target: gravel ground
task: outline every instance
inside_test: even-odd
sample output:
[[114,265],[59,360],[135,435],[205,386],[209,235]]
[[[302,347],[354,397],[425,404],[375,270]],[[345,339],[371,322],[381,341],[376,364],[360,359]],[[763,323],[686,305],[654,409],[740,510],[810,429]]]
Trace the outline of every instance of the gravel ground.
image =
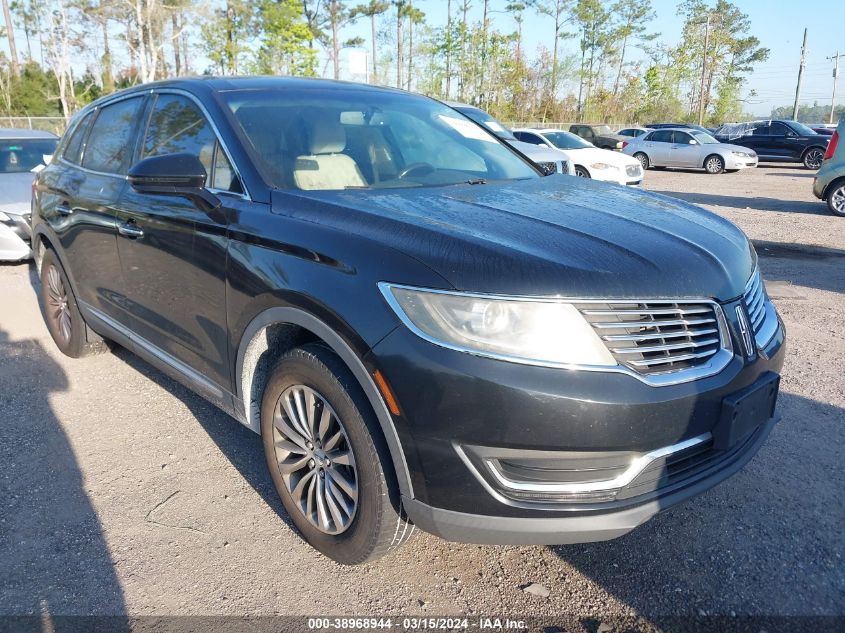
[[812,173],[791,167],[765,166],[752,172],[715,176],[683,171],[649,171],[645,187],[700,204],[738,223],[756,243],[764,274],[791,336],[780,404],[784,419],[749,466],[723,485],[658,517],[623,538],[606,543],[557,547],[499,547],[450,544],[425,533],[380,562],[356,568],[341,567],[320,556],[293,533],[266,472],[258,437],[125,350],[76,361],[60,356],[44,328],[35,300],[33,269],[27,265],[0,266],[0,543],[0,614],[263,615],[278,614],[575,615],[599,619],[613,615],[639,616],[646,621],[668,614],[845,615],[842,482],[845,427],[844,333],[841,325],[845,276],[845,219],[832,217],[810,192]]

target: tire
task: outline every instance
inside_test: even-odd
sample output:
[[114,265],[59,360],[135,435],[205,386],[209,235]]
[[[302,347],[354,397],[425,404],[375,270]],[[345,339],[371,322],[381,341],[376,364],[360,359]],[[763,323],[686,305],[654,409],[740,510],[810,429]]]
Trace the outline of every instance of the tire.
[[637,159],[638,159],[644,171],[648,170],[650,166],[650,161],[648,157],[645,153],[641,152],[637,152],[632,156]]
[[88,328],[80,312],[65,272],[54,251],[47,249],[42,257],[40,276],[42,313],[49,332],[59,350],[65,355],[74,359],[107,351],[108,347],[103,339]]
[[841,180],[831,185],[826,194],[826,200],[828,207],[833,214],[843,217],[845,217],[845,180]]
[[591,178],[591,176],[587,170],[583,167],[577,164],[574,169],[575,176],[585,178]]
[[262,398],[261,433],[267,464],[276,489],[292,521],[307,542],[329,558],[346,565],[362,564],[379,558],[409,539],[415,527],[404,516],[390,456],[374,414],[360,386],[344,363],[323,344],[309,344],[289,351],[281,357],[270,376]]
[[821,166],[824,156],[824,149],[817,147],[812,147],[807,150],[802,158],[802,161],[805,168],[809,170],[818,170]]
[[713,154],[705,158],[703,166],[706,172],[710,174],[719,174],[723,172],[725,166],[724,159],[718,155]]

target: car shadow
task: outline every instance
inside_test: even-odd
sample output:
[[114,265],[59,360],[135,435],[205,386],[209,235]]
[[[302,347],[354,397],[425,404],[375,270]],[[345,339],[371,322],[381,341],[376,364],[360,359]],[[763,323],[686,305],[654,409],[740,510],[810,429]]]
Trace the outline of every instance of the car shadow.
[[[126,606],[114,563],[97,514],[86,491],[86,485],[75,456],[73,446],[51,406],[51,397],[69,390],[69,381],[61,366],[49,355],[39,339],[12,340],[6,330],[0,329],[0,461],[2,468],[0,484],[0,630],[33,631],[74,628],[77,616],[105,615],[112,616],[126,614]],[[109,630],[128,631],[126,618],[109,618]]]
[[728,195],[707,193],[655,190],[654,192],[698,205],[707,205],[740,209],[748,209],[772,212],[783,212],[812,214],[832,217],[825,204],[821,201],[815,202],[788,200],[767,197]]
[[[551,551],[642,617],[722,615],[813,615],[841,613],[841,596],[845,594],[845,576],[841,563],[841,524],[844,518],[837,483],[844,476],[839,451],[845,435],[845,409],[781,391],[778,407],[783,417],[757,455],[737,475],[704,494],[664,512],[623,537],[607,542],[549,547]],[[804,478],[809,468],[815,474],[812,482]],[[807,595],[813,595],[813,604],[806,604]]]
[[206,433],[254,490],[258,493],[265,502],[291,529],[296,530],[279,497],[266,466],[261,437],[218,408],[177,381],[171,378],[125,348],[116,346],[112,350],[115,356],[139,373],[162,387],[185,405]]

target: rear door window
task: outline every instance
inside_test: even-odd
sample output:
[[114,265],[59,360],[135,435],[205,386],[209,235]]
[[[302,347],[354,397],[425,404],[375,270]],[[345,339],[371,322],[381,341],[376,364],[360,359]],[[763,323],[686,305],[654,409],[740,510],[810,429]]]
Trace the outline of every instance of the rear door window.
[[131,98],[100,108],[84,150],[82,161],[82,166],[90,170],[113,174],[125,174],[127,167],[126,163],[133,151],[133,133],[138,113],[145,99],[140,96]]
[[658,130],[651,135],[648,140],[655,142],[663,142],[668,143],[672,142],[672,132],[664,130]]

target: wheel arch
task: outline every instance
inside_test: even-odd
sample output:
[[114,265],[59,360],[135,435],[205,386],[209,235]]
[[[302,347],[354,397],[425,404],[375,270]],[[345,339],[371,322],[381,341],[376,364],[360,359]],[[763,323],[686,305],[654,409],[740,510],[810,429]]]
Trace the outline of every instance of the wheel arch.
[[408,498],[413,498],[413,488],[405,455],[389,410],[373,378],[356,352],[330,325],[308,312],[296,307],[287,306],[269,308],[254,317],[244,331],[237,349],[235,364],[235,411],[243,423],[254,431],[260,432],[260,404],[266,382],[277,359],[288,350],[307,342],[321,342],[330,348],[344,363],[352,373],[368,400],[377,418],[382,435],[390,454],[393,467],[401,494]]
[[706,169],[706,165],[708,160],[713,157],[717,157],[722,161],[723,169],[725,169],[727,162],[726,158],[718,152],[714,151],[706,155],[703,160],[701,164],[702,168]]
[[826,201],[829,193],[837,186],[845,184],[845,176],[841,176],[832,180],[824,189],[822,193],[822,200]]
[[820,150],[823,154],[826,150],[826,147],[819,145],[810,145],[809,147],[805,148],[801,155],[802,162],[806,156],[810,151],[815,150]]

